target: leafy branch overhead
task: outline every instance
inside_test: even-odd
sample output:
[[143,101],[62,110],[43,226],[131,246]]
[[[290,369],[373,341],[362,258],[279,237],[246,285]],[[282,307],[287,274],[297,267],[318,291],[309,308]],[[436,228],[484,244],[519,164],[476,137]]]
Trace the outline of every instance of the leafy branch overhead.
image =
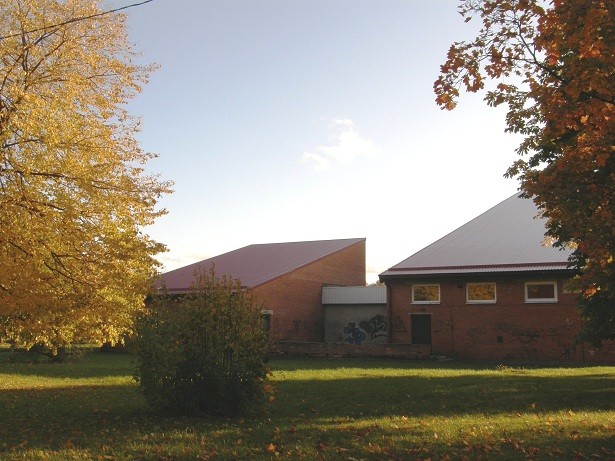
[[594,342],[615,338],[615,239],[615,56],[615,3],[598,0],[554,0],[547,2],[532,0],[499,1],[464,0],[459,9],[465,21],[478,20],[482,22],[480,30],[473,41],[453,43],[434,86],[437,104],[446,109],[454,109],[461,90],[477,92],[486,88],[486,82],[493,82],[484,96],[489,106],[507,105],[506,130],[524,136],[517,151],[521,157],[506,172],[506,176],[519,178],[523,192],[535,201],[547,221],[547,232],[557,246],[572,245],[576,250],[571,263],[578,271],[577,287],[582,291],[581,309],[587,325],[584,337]]
[[[78,341],[114,341],[130,327],[132,313],[141,306],[157,264],[153,256],[165,248],[140,232],[165,211],[155,208],[158,197],[169,192],[170,184],[144,172],[144,166],[154,155],[141,150],[135,138],[140,122],[126,111],[126,103],[140,91],[154,67],[135,64],[136,55],[127,41],[123,15],[102,14],[98,2],[43,0],[0,0],[4,37],[0,42],[0,241],[0,329],[14,344],[29,345],[40,343],[56,348]],[[70,21],[81,17],[91,17],[83,21]]]

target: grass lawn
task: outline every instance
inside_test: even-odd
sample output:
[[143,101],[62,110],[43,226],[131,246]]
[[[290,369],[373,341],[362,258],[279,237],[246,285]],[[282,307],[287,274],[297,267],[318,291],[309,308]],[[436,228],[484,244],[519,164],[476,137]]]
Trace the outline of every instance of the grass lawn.
[[160,416],[148,408],[131,377],[134,368],[129,355],[92,353],[79,362],[63,364],[4,364],[0,353],[0,460],[100,460],[285,459],[368,460],[457,459],[615,459],[615,367],[555,368],[514,368],[452,362],[349,360],[286,360],[273,362],[278,393],[275,402],[260,416],[241,420],[222,420]]

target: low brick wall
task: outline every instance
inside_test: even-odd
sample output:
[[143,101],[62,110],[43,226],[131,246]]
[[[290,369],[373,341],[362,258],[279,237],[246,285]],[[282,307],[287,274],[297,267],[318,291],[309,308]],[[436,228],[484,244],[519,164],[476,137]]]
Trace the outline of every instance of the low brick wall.
[[431,350],[430,346],[423,345],[401,344],[373,345],[357,345],[333,343],[315,342],[304,342],[278,341],[271,344],[270,353],[271,357],[322,357],[341,358],[345,357],[366,358],[390,358],[423,359],[431,357]]

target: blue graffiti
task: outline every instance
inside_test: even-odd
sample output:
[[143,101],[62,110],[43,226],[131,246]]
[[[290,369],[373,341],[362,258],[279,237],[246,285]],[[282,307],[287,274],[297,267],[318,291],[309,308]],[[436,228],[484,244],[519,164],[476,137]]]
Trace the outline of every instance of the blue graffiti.
[[355,344],[360,345],[366,338],[366,333],[358,327],[355,322],[349,322],[347,326],[343,330],[344,334],[349,335],[349,336],[345,338],[345,342],[351,344]]

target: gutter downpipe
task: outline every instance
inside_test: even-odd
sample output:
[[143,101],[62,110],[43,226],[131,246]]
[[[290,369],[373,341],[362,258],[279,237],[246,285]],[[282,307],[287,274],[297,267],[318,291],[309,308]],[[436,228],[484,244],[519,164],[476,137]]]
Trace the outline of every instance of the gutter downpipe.
[[385,281],[386,293],[387,315],[387,329],[388,335],[387,342],[389,345],[393,344],[392,339],[392,326],[391,315],[392,311],[391,302],[391,291],[389,285]]

